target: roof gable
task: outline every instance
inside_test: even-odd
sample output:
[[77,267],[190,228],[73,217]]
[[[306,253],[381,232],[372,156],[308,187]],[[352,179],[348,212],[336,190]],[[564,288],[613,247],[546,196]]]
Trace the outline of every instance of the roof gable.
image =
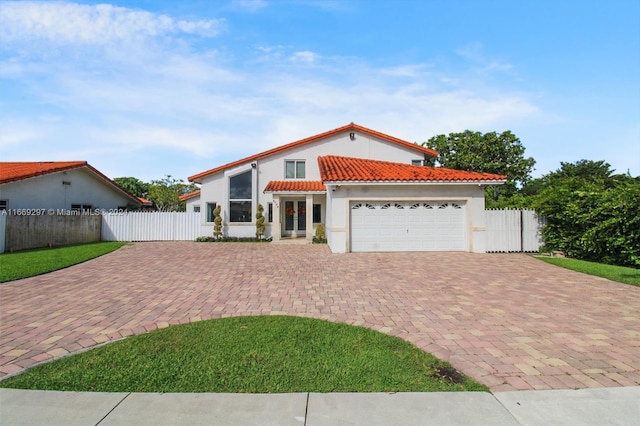
[[246,158],[214,168],[209,170],[189,177],[189,182],[197,181],[202,178],[222,171],[278,153],[320,140],[327,137],[350,131],[356,131],[374,136],[410,149],[435,157],[439,154],[432,149],[396,138],[392,136],[352,123],[323,133],[280,146]]
[[490,182],[501,185],[506,179],[506,175],[464,171],[436,167],[418,166],[400,163],[338,156],[320,156],[318,160],[321,178],[324,183],[331,182],[475,182]]
[[77,161],[55,162],[0,162],[0,184],[4,184],[60,172],[75,169],[85,168],[96,175],[100,179],[117,191],[130,198],[133,203],[142,204],[149,204],[149,201],[134,196],[85,161]]

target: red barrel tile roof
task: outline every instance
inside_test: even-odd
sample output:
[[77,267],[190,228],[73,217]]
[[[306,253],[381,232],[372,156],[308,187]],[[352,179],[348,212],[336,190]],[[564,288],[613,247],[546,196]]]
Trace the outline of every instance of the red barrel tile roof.
[[198,191],[195,191],[179,196],[179,200],[182,201],[184,201],[194,197],[200,196],[201,191],[200,190],[196,190]]
[[326,192],[326,188],[321,181],[309,181],[292,180],[288,181],[270,181],[265,188],[263,192]]
[[68,161],[64,162],[0,162],[0,183],[6,183],[34,177],[76,168],[89,166],[86,161]]
[[392,181],[415,182],[455,182],[478,181],[494,181],[501,184],[508,178],[504,175],[464,171],[435,167],[417,166],[401,163],[337,156],[320,156],[318,160],[322,182],[385,182]]

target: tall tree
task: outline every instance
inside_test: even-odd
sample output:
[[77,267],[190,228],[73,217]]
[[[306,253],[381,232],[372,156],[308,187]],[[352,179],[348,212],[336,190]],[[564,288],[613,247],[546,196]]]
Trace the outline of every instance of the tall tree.
[[156,208],[160,211],[185,211],[186,207],[185,202],[178,200],[180,196],[198,189],[197,185],[191,184],[186,184],[183,180],[174,178],[170,175],[166,175],[163,179],[152,181],[149,185],[149,191],[148,196],[149,200],[153,202]]
[[531,173],[536,162],[533,158],[524,156],[525,149],[518,138],[510,131],[505,131],[501,133],[492,132],[484,134],[467,130],[461,133],[452,133],[448,135],[438,135],[431,138],[422,145],[438,151],[437,163],[443,167],[454,169],[501,174],[507,175],[507,183],[496,190],[489,191],[490,197],[496,202],[500,195],[508,197],[516,193],[517,189],[521,187],[531,179]]
[[147,198],[149,189],[149,184],[142,181],[134,177],[117,177],[119,178],[114,178],[114,182],[127,191],[131,194],[137,197]]

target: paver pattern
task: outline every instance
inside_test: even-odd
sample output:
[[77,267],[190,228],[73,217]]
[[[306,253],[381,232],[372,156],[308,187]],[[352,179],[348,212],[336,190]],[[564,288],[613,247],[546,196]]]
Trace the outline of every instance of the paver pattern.
[[238,243],[151,242],[131,244],[103,257],[53,273],[0,285],[0,375],[7,376],[32,365],[106,342],[176,324],[228,316],[285,314],[320,318],[364,326],[403,338],[443,359],[495,391],[579,388],[640,385],[640,288],[617,283],[559,268],[521,254],[427,253],[368,253],[332,254],[325,245],[248,244]]

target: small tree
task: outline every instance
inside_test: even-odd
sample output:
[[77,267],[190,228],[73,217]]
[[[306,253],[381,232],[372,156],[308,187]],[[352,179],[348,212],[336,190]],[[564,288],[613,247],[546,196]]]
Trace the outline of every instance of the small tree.
[[214,216],[214,222],[213,235],[216,239],[220,239],[221,238],[223,234],[222,229],[222,222],[221,209],[220,205],[217,205],[213,212]]
[[258,204],[256,216],[256,238],[261,240],[263,236],[265,231],[265,219],[263,215],[264,208],[263,208],[262,204]]

